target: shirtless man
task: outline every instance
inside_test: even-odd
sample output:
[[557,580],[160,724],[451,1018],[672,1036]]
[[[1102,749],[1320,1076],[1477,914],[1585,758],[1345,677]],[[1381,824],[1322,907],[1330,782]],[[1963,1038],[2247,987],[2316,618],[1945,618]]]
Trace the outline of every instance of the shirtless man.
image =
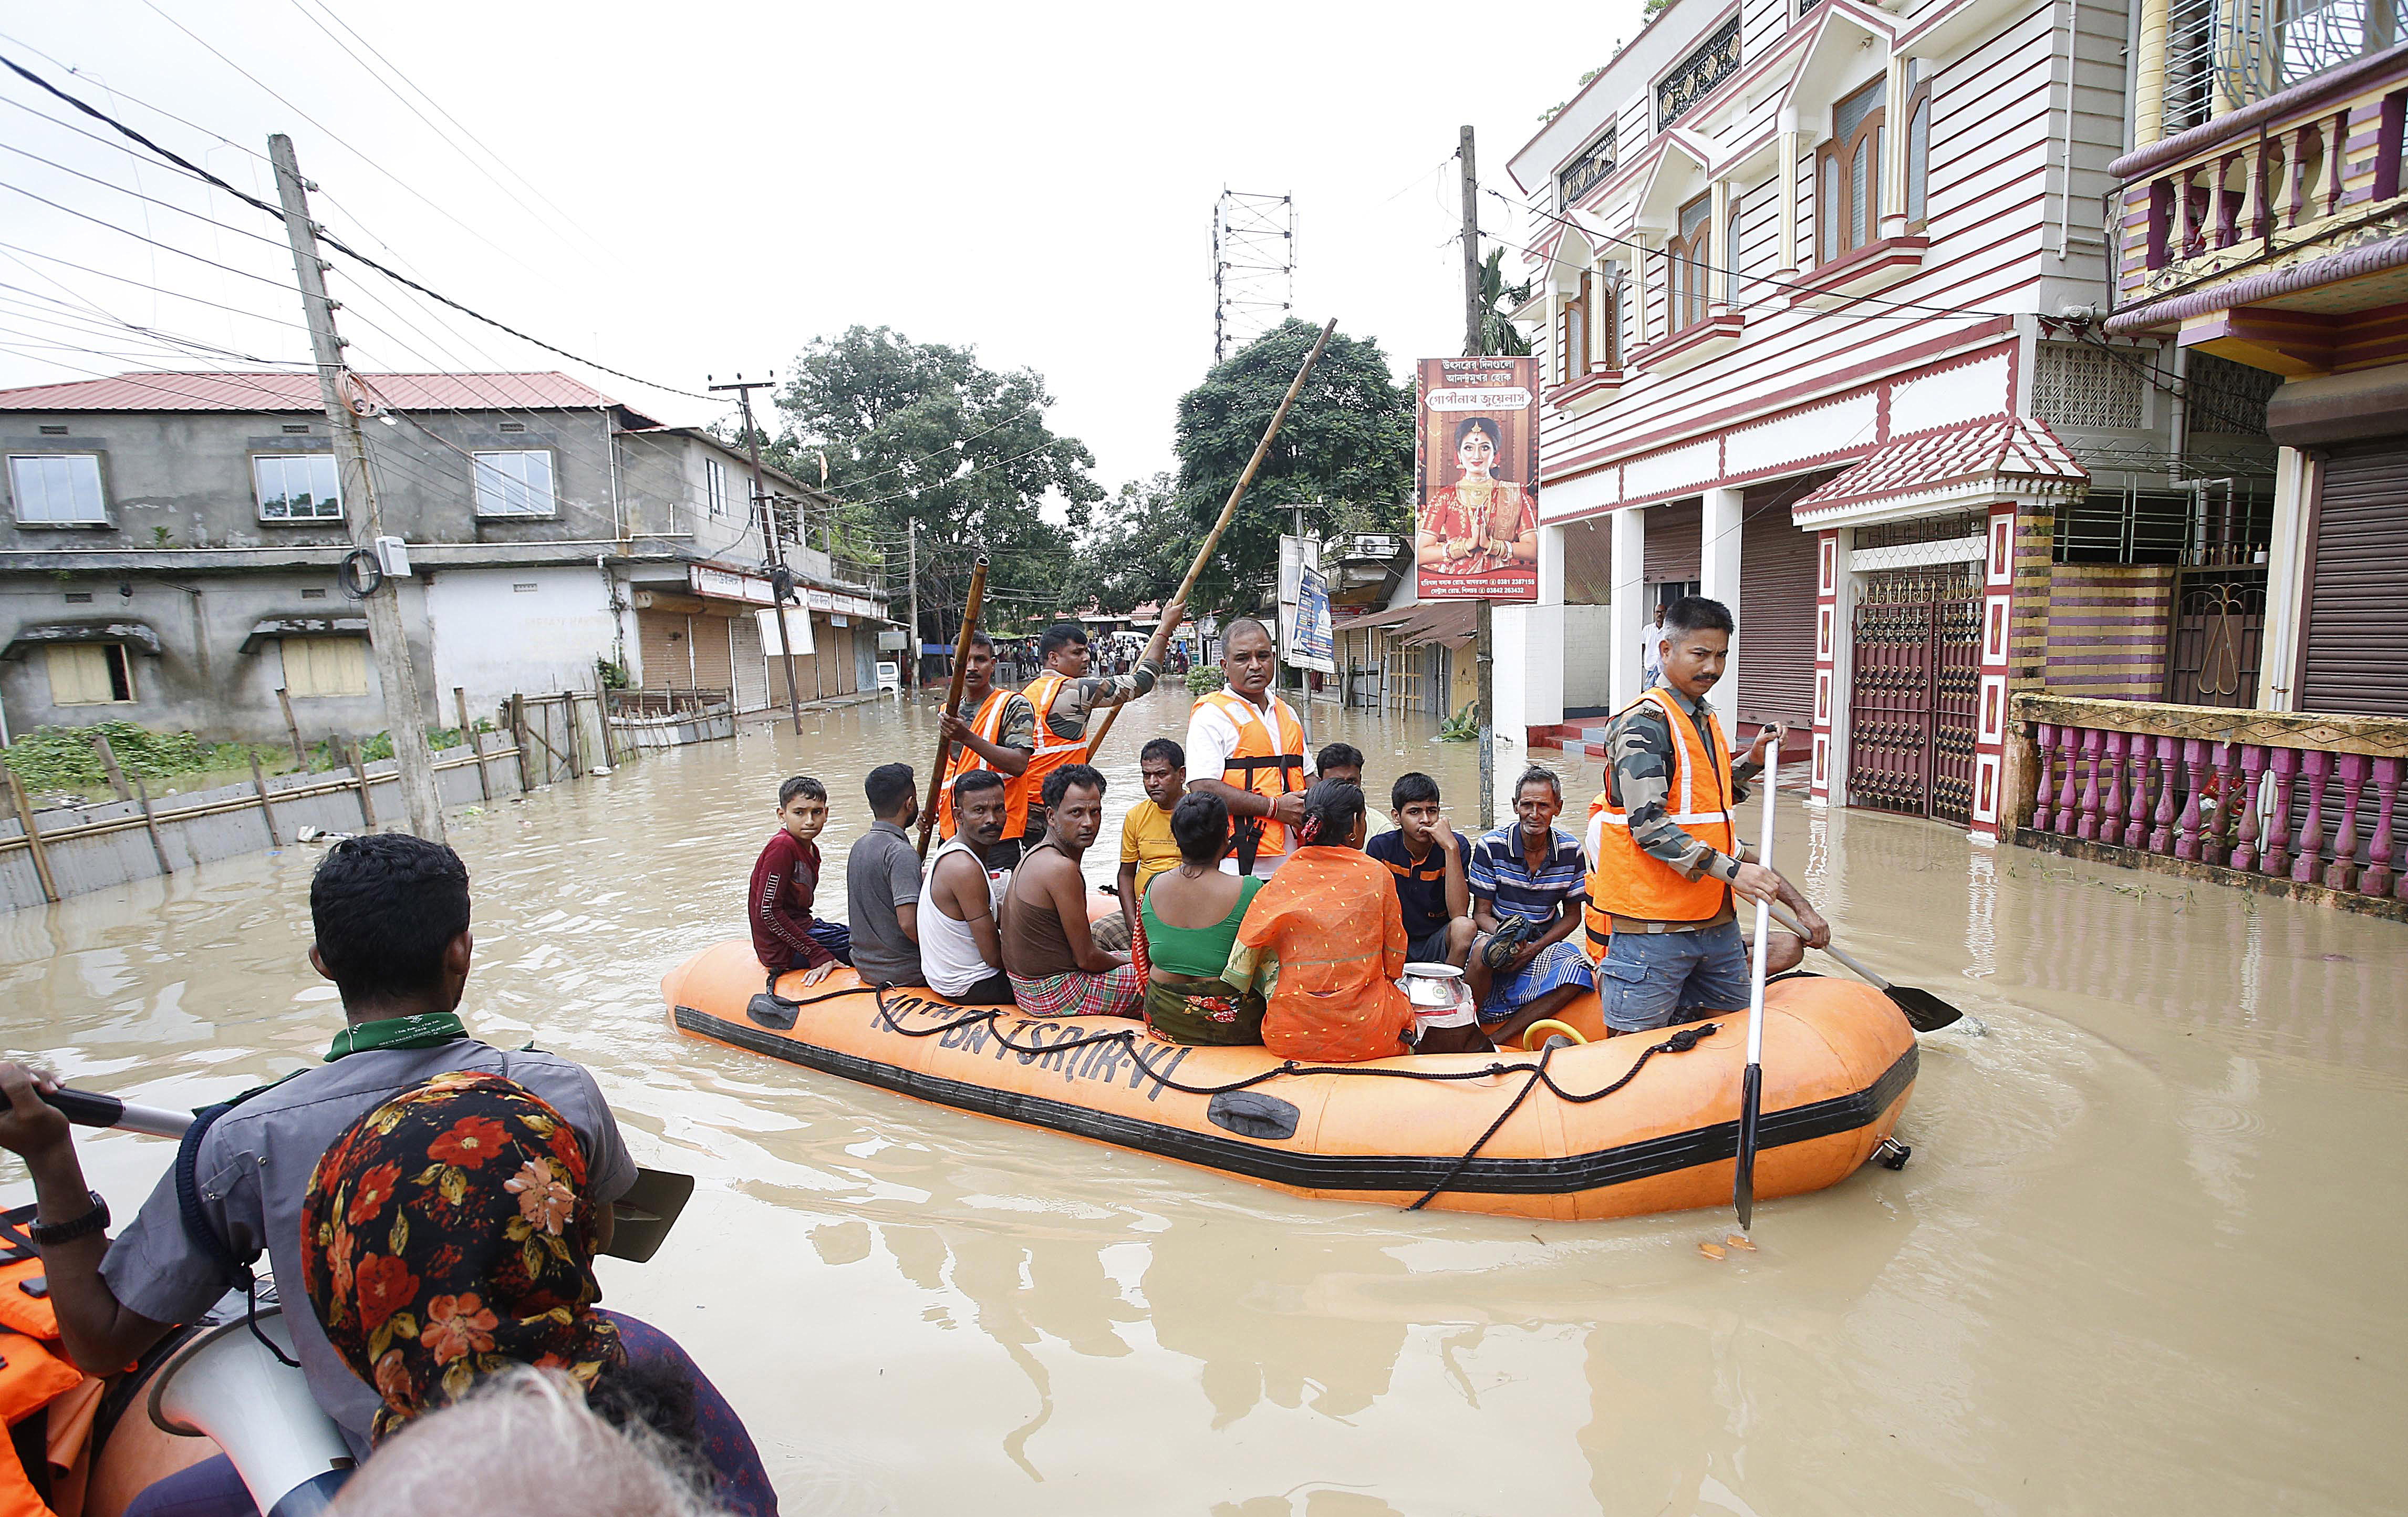
[[968,1004],[1008,1005],[1014,999],[1006,975],[996,914],[1011,872],[998,858],[1008,807],[1006,782],[993,771],[974,768],[958,776],[948,794],[961,825],[930,860],[923,894],[933,908],[917,918],[920,962],[928,987],[948,999]]
[[1046,778],[1042,797],[1049,820],[1045,837],[1027,849],[1006,891],[1002,910],[1003,959],[1019,1009],[1030,1016],[1133,1016],[1142,997],[1144,983],[1126,953],[1107,952],[1093,942],[1081,860],[1101,831],[1105,778],[1094,767],[1078,762],[1055,769]]

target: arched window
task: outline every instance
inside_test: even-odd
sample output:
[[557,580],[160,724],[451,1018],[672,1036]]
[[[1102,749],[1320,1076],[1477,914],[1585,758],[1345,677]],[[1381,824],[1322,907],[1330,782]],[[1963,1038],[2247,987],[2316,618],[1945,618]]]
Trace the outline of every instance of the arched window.
[[1677,332],[1704,318],[1707,298],[1711,229],[1711,196],[1701,196],[1681,209],[1678,234],[1667,242],[1669,282],[1668,331]]
[[1909,76],[1910,87],[1907,101],[1909,123],[1907,130],[1904,195],[1906,219],[1914,229],[1921,229],[1926,223],[1931,108],[1930,85],[1928,77],[1918,78],[1920,67],[1911,60]]
[[1725,267],[1721,276],[1724,304],[1734,308],[1738,306],[1742,281],[1739,271],[1740,265],[1741,212],[1735,198],[1727,214],[1725,243]]
[[1880,103],[1886,80],[1875,79],[1834,106],[1832,140],[1819,151],[1816,240],[1819,262],[1828,262],[1868,243],[1879,235],[1880,166],[1885,130],[1885,115]]

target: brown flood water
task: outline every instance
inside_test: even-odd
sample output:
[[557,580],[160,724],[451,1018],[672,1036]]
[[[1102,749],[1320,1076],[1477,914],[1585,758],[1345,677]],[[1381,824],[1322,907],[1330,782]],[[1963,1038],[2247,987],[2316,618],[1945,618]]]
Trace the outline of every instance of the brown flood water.
[[[837,799],[828,889],[865,818],[858,779],[879,761],[926,762],[934,718],[884,701],[674,753],[453,824],[477,889],[479,959],[466,1014],[494,1042],[536,1040],[594,1067],[643,1161],[699,1175],[697,1199],[652,1264],[603,1264],[609,1301],[675,1333],[746,1415],[790,1512],[1418,1513],[2315,1512],[2399,1510],[2408,1068],[2408,932],[2396,925],[1967,843],[1934,825],[1782,803],[1780,855],[1863,958],[1975,1011],[1988,1035],[1932,1034],[1901,1130],[1914,1162],[1758,1209],[1759,1252],[1710,1263],[1695,1246],[1727,1230],[1727,1212],[1576,1226],[1315,1204],[1142,1157],[939,1109],[676,1035],[666,1024],[656,981],[682,955],[735,932],[742,889],[784,773],[816,773]],[[310,850],[294,848],[0,918],[6,1047],[46,1053],[78,1082],[162,1105],[193,1105],[285,1073],[321,1052],[339,1012],[304,961]],[[1364,746],[1375,796],[1405,767],[1431,769],[1469,812],[1472,754],[1427,742],[1428,723],[1314,709],[1314,734]],[[110,1134],[83,1141],[94,1180],[127,1212],[169,1159],[168,1144]],[[1133,711],[1108,752],[1113,841],[1142,738],[1183,726],[1184,699],[1164,694]],[[27,1193],[11,1159],[0,1200]]]

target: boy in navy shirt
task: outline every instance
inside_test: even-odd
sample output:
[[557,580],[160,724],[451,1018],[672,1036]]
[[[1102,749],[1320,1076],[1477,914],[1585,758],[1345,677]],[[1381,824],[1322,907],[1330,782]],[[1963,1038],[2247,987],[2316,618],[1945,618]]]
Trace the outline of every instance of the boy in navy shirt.
[[839,963],[852,963],[850,932],[844,924],[820,921],[813,915],[813,897],[820,875],[821,857],[815,841],[829,818],[824,785],[813,777],[797,775],[786,780],[779,788],[777,816],[781,827],[763,849],[751,874],[747,914],[757,958],[773,976],[794,969],[806,970],[805,985],[817,984]]
[[1464,967],[1475,934],[1467,870],[1470,845],[1445,817],[1437,783],[1426,773],[1415,772],[1399,776],[1391,788],[1391,815],[1398,827],[1368,840],[1364,852],[1386,865],[1394,878],[1409,942],[1407,959],[1413,962],[1441,962]]

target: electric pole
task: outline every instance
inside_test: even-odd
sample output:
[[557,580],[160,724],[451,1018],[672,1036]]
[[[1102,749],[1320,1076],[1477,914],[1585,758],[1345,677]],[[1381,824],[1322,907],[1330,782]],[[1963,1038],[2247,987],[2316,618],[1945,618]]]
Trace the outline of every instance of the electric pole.
[[[1478,778],[1478,810],[1483,830],[1495,824],[1495,718],[1493,604],[1485,596],[1476,601],[1475,656],[1479,730]],[[1484,311],[1481,290],[1481,259],[1479,248],[1476,160],[1473,127],[1467,124],[1460,128],[1461,204],[1466,315],[1465,357],[1477,357],[1484,353]]]
[[764,566],[770,578],[779,630],[780,650],[789,692],[791,719],[795,735],[802,735],[800,704],[786,611],[786,598],[778,571],[784,564],[776,545],[774,503],[766,486],[759,449],[759,440],[750,406],[751,389],[772,387],[774,377],[759,382],[743,382],[739,371],[734,383],[723,386],[706,383],[710,393],[738,392],[751,466],[753,509],[760,525]]
[[919,626],[920,610],[917,573],[917,519],[913,517],[907,522],[907,570],[910,623],[907,641],[904,687],[913,691],[918,688],[921,637]]
[[[285,222],[339,472],[344,525],[356,551],[374,556],[382,527],[358,415],[343,393],[348,373],[322,275],[330,266],[318,255],[317,229],[308,214],[307,183],[301,177],[291,138],[279,133],[268,139]],[[431,841],[445,842],[445,828],[416,673],[399,605],[399,583],[380,573],[376,588],[362,598],[372,657],[377,668],[411,833]]]

